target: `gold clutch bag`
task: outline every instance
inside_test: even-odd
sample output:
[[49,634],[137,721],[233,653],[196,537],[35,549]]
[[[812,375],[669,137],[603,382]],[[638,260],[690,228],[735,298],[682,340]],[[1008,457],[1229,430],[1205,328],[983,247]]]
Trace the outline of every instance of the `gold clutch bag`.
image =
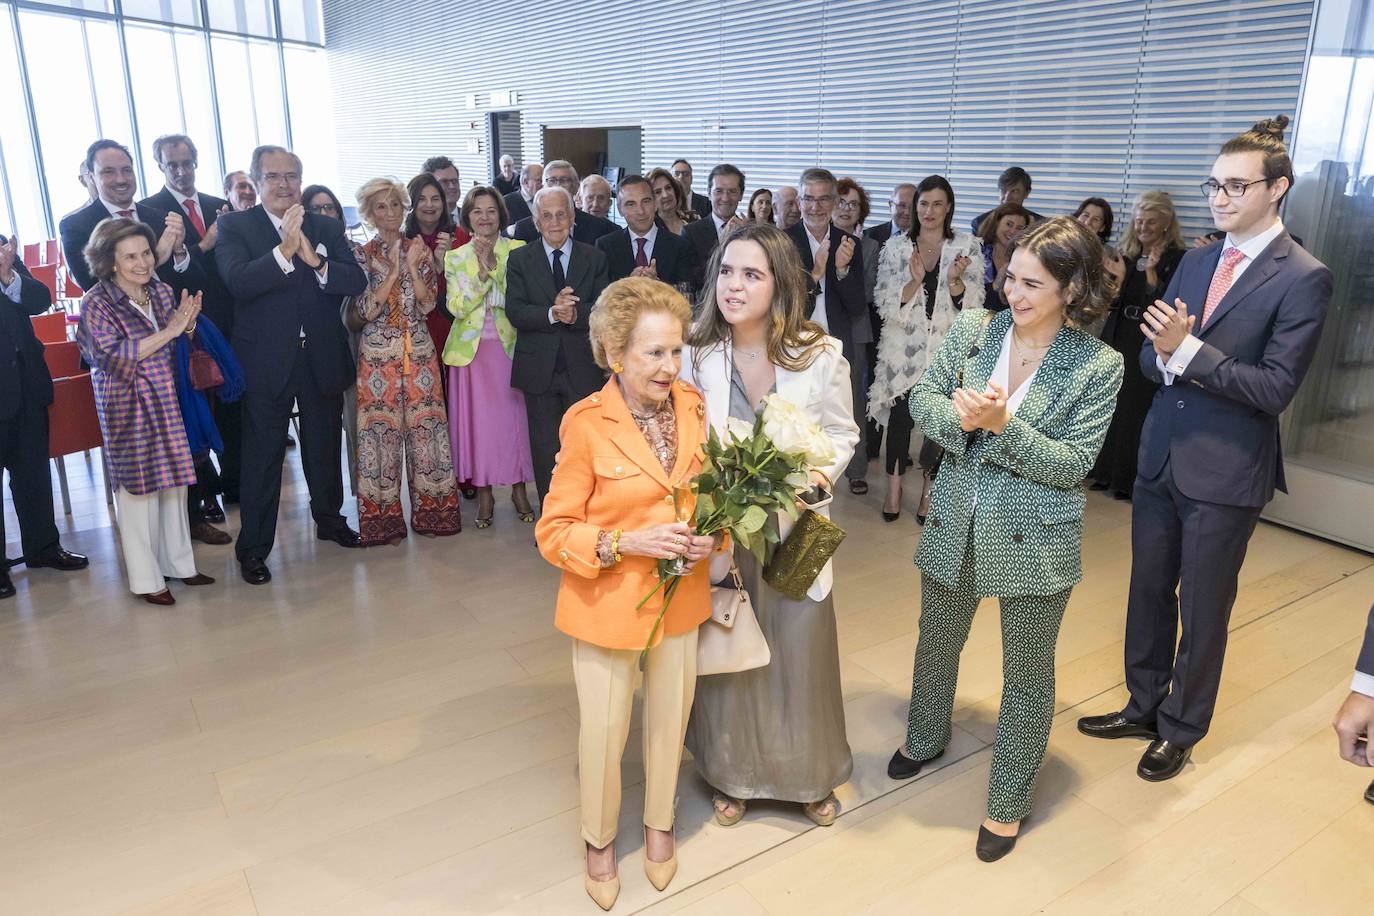
[[794,600],[803,598],[826,564],[833,556],[846,535],[845,531],[820,513],[807,509],[800,517],[785,540],[776,549],[763,574],[765,582],[784,595]]

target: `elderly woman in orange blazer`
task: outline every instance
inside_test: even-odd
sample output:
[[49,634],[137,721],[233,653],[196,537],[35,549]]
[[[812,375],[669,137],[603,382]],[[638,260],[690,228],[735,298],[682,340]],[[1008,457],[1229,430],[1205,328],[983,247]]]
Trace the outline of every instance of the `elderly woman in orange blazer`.
[[561,424],[561,450],[535,534],[543,557],[563,570],[555,620],[557,628],[573,637],[574,676],[580,707],[579,763],[583,837],[587,845],[586,891],[601,908],[610,909],[619,893],[614,844],[621,801],[620,760],[628,736],[637,666],[662,608],[661,590],[640,608],[639,603],[656,588],[658,560],[684,557],[689,569],[676,591],[644,662],[645,872],[656,888],[663,890],[675,874],[674,803],[684,736],[695,692],[697,628],[710,614],[707,563],[714,542],[675,520],[672,489],[700,472],[706,427],[702,395],[678,378],[691,307],[676,290],[655,280],[628,277],[607,287],[590,315],[590,333],[594,357],[613,374],[603,389],[569,408]]

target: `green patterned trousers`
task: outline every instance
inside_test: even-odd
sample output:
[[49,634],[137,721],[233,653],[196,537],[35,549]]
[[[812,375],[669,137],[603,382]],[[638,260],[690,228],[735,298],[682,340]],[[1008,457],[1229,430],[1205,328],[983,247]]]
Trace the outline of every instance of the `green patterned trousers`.
[[[1017,822],[1029,814],[1035,779],[1045,754],[1054,711],[1055,687],[1055,650],[1059,630],[1071,588],[1049,596],[1000,597],[1004,682],[988,791],[988,816],[1004,823]],[[981,598],[974,593],[971,550],[966,550],[958,587],[952,589],[923,573],[921,608],[905,749],[914,760],[926,760],[943,751],[949,742],[960,658]]]

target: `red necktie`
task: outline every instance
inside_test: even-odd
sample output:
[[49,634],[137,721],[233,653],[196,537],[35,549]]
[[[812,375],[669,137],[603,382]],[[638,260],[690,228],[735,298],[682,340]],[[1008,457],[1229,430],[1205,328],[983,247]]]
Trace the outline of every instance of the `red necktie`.
[[134,210],[130,209],[122,209],[117,211],[117,215],[123,218],[132,219],[134,215]]
[[190,220],[199,235],[203,238],[205,234],[206,230],[203,220],[199,213],[194,199],[188,199],[183,203],[186,209]]
[[647,267],[649,263],[647,257],[645,248],[647,239],[643,238],[636,238],[637,250],[635,258],[635,263],[636,267]]
[[1207,294],[1200,325],[1205,326],[1211,317],[1216,308],[1232,286],[1235,268],[1244,257],[1244,253],[1237,247],[1231,247],[1224,252],[1221,263],[1213,277]]

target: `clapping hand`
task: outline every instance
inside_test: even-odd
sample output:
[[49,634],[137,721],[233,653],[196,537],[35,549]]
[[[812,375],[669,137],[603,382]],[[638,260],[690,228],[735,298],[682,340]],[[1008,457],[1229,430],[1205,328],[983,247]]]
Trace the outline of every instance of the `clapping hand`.
[[201,309],[202,294],[198,291],[193,295],[187,290],[183,290],[179,307],[174,311],[171,319],[168,323],[168,329],[173,331],[177,335],[183,333],[190,334],[194,332],[196,319]]
[[971,261],[967,255],[961,254],[951,260],[947,273],[947,281],[951,285],[961,281],[963,272]]
[[811,274],[814,281],[819,284],[824,280],[829,257],[829,249],[827,245],[823,245],[816,251],[813,268]]
[[480,276],[484,281],[496,265],[493,240],[480,236],[476,236],[470,241],[478,262]]
[[[421,264],[425,258],[429,256],[429,250],[420,239],[411,239],[405,252],[406,266],[412,275],[418,277]],[[399,250],[404,242],[399,240],[395,248]]]
[[575,323],[577,316],[576,307],[579,300],[571,287],[565,286],[556,296],[552,308],[553,317],[558,321],[570,325]]
[[919,283],[923,281],[926,273],[926,269],[923,261],[920,255],[919,247],[913,246],[908,265],[911,279]]
[[1189,315],[1187,306],[1182,299],[1175,298],[1176,307],[1171,307],[1162,300],[1158,300],[1147,308],[1140,328],[1147,338],[1152,342],[1157,353],[1161,358],[1167,361],[1191,332],[1197,321],[1196,316]]
[[296,256],[303,244],[303,238],[301,230],[304,216],[304,209],[302,205],[296,204],[288,208],[282,216],[281,227],[282,241],[279,246],[283,256],[289,260]]
[[172,257],[173,252],[180,250],[183,246],[185,235],[185,226],[180,214],[172,212],[166,215],[164,231],[159,239],[156,247],[157,263],[162,264]]
[[651,279],[658,279],[656,268],[656,259],[651,259],[647,266],[637,267],[632,270],[631,276],[636,277],[643,277]]
[[[198,244],[199,249],[204,253],[207,253],[214,249],[217,242],[219,223],[216,221],[208,226],[205,234]],[[230,208],[226,204],[218,212],[219,215],[229,212]]]
[[841,241],[836,250],[835,265],[837,273],[843,273],[847,271],[852,260],[855,250],[855,242],[853,238],[849,236],[845,236]]
[[989,383],[987,390],[981,393],[961,388],[955,389],[952,400],[963,431],[968,432],[984,429],[999,435],[1004,431],[1009,418],[1007,411],[1007,396],[1005,390],[997,383]]

